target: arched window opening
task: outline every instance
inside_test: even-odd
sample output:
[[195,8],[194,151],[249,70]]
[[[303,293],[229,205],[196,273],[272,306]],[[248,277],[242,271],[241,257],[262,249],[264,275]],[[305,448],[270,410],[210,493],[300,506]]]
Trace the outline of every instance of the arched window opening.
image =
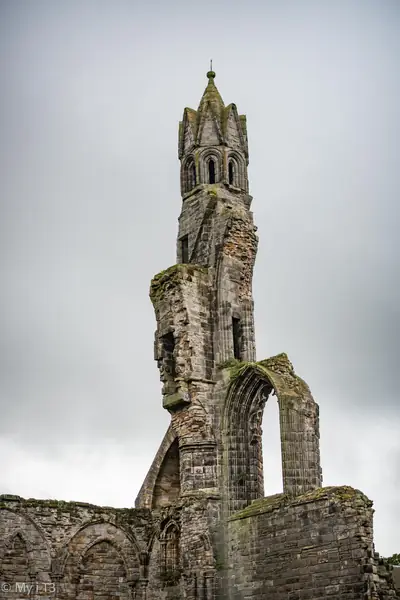
[[210,159],[208,163],[208,168],[209,182],[210,184],[214,184],[215,182],[215,163],[213,159]]
[[229,183],[230,185],[234,185],[234,179],[235,173],[233,161],[229,161],[228,170],[228,177]]
[[165,586],[172,586],[178,583],[180,576],[180,572],[179,565],[180,561],[179,550],[179,530],[175,523],[172,523],[166,527],[162,536],[161,543],[162,552],[161,569],[161,575]]
[[179,559],[178,534],[177,528],[174,526],[170,526],[167,531],[165,538],[165,565],[167,571],[176,571],[178,567]]
[[262,421],[262,446],[263,460],[264,482],[264,494],[267,496],[283,492],[282,457],[281,448],[279,412],[279,407],[277,397],[271,393],[265,405]]
[[193,160],[190,160],[186,167],[186,192],[190,191],[195,187],[197,183],[196,172],[196,168],[195,164]]

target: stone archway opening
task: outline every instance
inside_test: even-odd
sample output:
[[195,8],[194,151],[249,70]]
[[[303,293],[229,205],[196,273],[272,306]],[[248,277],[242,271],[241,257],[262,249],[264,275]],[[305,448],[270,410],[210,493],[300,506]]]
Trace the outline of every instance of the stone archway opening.
[[11,587],[7,590],[7,597],[11,600],[17,600],[22,594],[16,587],[16,582],[20,582],[23,586],[25,581],[28,584],[33,583],[33,579],[31,579],[31,574],[28,548],[24,539],[18,532],[7,545],[3,557],[1,564],[2,574],[2,579]]
[[101,540],[88,549],[82,559],[79,570],[79,578],[76,591],[76,600],[108,600],[108,598],[113,598],[121,600],[130,600],[130,595],[129,586],[127,580],[127,572],[122,558],[114,546],[108,540]]
[[[282,473],[284,493],[295,497],[321,486],[322,478],[319,455],[318,405],[314,402],[307,384],[300,378],[295,375],[293,368],[286,355],[282,354],[258,363],[248,363],[231,372],[231,382],[227,391],[223,416],[223,427],[224,447],[223,462],[228,515],[241,510],[255,500],[264,497],[264,486],[262,436],[262,421],[267,422],[265,456],[269,454],[268,445],[270,441],[278,447],[276,434],[268,436],[269,414],[270,410],[274,411],[274,405],[264,413],[265,404],[275,399],[274,390],[279,401],[279,418],[271,419],[276,425],[276,431],[281,431]],[[266,485],[266,494],[271,495],[270,483]],[[279,467],[275,468],[275,476],[279,478]],[[270,454],[279,455],[278,448]],[[267,463],[266,474],[270,470]],[[279,465],[280,461],[276,460],[275,465]]]
[[282,454],[281,447],[280,420],[278,399],[271,392],[265,405],[262,420],[262,445],[263,463],[264,485],[264,495],[269,496],[283,492]]

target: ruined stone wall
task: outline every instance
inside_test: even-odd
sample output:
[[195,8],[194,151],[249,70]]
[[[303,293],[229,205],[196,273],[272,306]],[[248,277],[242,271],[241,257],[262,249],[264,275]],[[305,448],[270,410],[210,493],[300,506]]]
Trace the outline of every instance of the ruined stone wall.
[[[251,203],[252,197],[237,190],[226,184],[212,184],[214,185],[199,186],[183,199],[182,209],[179,219],[179,230],[177,244],[177,262],[182,264],[182,248],[181,241],[184,236],[188,235],[189,247],[189,263],[215,267],[220,257],[220,253],[226,233],[226,226],[229,220],[235,215],[245,222],[246,228],[249,222],[250,231],[254,231],[253,216],[249,210]],[[237,256],[240,260],[241,248]]]
[[228,600],[265,600],[316,600],[327,598],[334,600],[365,600],[374,598],[387,599],[396,597],[392,582],[378,574],[378,565],[374,555],[372,525],[372,503],[360,492],[349,487],[321,488],[292,500],[281,493],[255,502],[247,508],[231,517],[228,527],[229,537]]
[[373,558],[370,558],[364,566],[364,572],[368,574],[368,592],[372,598],[381,598],[385,600],[387,598],[400,598],[400,581],[397,580],[397,574],[395,568],[384,559],[380,557],[379,553],[375,552]]
[[[0,580],[2,584],[0,595],[4,600],[16,600],[22,598],[51,598],[63,600],[107,600],[111,597],[118,597],[122,600],[166,598],[171,587],[165,553],[157,554],[156,549],[161,544],[180,546],[180,526],[176,530],[175,539],[171,541],[171,515],[153,514],[148,509],[116,509],[72,502],[26,500],[13,496],[0,496]],[[149,587],[149,563],[152,567],[152,581]],[[179,549],[175,557],[170,553],[169,560],[179,560]],[[32,584],[30,595],[28,588]]]
[[[214,382],[211,378],[213,370],[212,327],[210,316],[210,281],[208,268],[185,264],[172,267],[154,279],[151,288],[151,296],[157,316],[156,353],[163,383],[163,405],[171,414],[171,426],[179,442],[180,494],[191,493],[195,490],[215,489],[217,485],[215,438],[212,407]],[[167,356],[164,341],[167,334],[173,338],[173,351]]]
[[0,598],[7,600],[31,599],[54,600],[109,600],[114,597],[124,600],[215,600],[215,562],[210,522],[218,520],[218,510],[214,500],[205,494],[179,500],[173,504],[151,511],[147,509],[118,509],[95,506],[83,503],[46,500],[25,500],[16,496],[0,496]]

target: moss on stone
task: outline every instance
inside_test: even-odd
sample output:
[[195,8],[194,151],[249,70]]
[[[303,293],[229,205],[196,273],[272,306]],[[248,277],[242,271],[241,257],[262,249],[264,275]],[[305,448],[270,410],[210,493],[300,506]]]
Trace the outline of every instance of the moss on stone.
[[309,386],[295,373],[292,364],[285,353],[281,353],[277,355],[257,362],[245,361],[231,360],[221,364],[220,368],[228,368],[230,379],[232,383],[240,377],[249,368],[253,368],[261,376],[267,379],[274,388],[281,393],[283,390],[286,394],[306,396],[310,394]]
[[1,494],[0,497],[0,502],[7,501],[22,501],[23,499],[23,498],[17,495],[7,494]]
[[241,361],[235,359],[225,362],[226,366],[221,367],[224,368],[228,368],[230,376],[231,382],[235,381],[239,377],[250,367],[252,367],[261,372],[261,375],[268,376],[267,372],[264,365],[260,362],[245,361]]
[[176,264],[159,273],[152,279],[150,287],[150,298],[155,306],[163,296],[166,290],[173,286],[178,281],[182,279],[185,275],[190,276],[200,272],[207,272],[207,268],[202,266],[190,264]]
[[306,504],[325,499],[340,503],[344,503],[349,502],[353,507],[357,501],[365,507],[372,507],[372,501],[364,494],[360,491],[349,486],[333,486],[329,487],[321,487],[296,497],[290,496],[286,494],[278,494],[255,501],[250,505],[244,509],[236,513],[230,517],[231,521],[243,519],[272,511],[280,508],[284,506],[293,506]]
[[230,359],[217,364],[217,368],[220,369],[232,368],[243,364],[242,361],[241,361],[237,359]]
[[215,197],[217,197],[218,193],[218,185],[214,185],[210,186],[209,184],[207,191],[208,195]]
[[281,353],[273,357],[256,362],[252,361],[242,361],[235,359],[231,359],[220,364],[218,368],[229,368],[230,372],[231,380],[234,380],[241,375],[249,366],[259,370],[264,374],[268,374],[267,371],[270,370],[280,373],[290,373],[294,375],[293,367],[286,354],[287,353]]
[[255,369],[260,369],[260,367],[259,363],[255,362],[249,362],[251,361],[246,362],[238,361],[237,363],[230,366],[230,368],[229,366],[231,382],[235,380],[242,375],[247,368],[252,367],[257,368]]

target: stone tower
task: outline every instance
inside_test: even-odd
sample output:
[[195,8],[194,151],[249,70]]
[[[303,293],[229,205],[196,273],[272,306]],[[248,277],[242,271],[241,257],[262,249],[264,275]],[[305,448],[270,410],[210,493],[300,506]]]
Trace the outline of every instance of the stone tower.
[[[143,485],[138,502],[149,507],[170,503],[172,498],[197,493],[218,498],[223,512],[228,514],[247,505],[264,494],[261,436],[261,423],[264,404],[270,393],[274,392],[280,404],[280,411],[284,488],[287,493],[299,494],[322,484],[319,457],[318,409],[305,383],[295,375],[285,354],[256,364],[252,277],[258,241],[252,215],[247,170],[249,159],[246,117],[239,114],[235,104],[225,105],[215,84],[215,72],[208,71],[208,82],[197,111],[186,107],[179,128],[179,157],[181,164],[181,186],[182,202],[177,243],[177,264],[153,278],[150,294],[155,310],[157,322],[155,353],[163,384],[163,406],[171,413],[171,426],[166,439],[174,439],[174,468],[168,467],[168,473],[179,472],[174,485],[154,481],[155,492],[150,503],[148,481]],[[283,400],[285,393],[300,402],[304,410],[292,409]],[[307,428],[307,436],[298,435]]]
[[292,365],[284,354],[256,363],[252,278],[258,242],[252,214],[247,171],[249,159],[246,117],[239,114],[235,104],[225,105],[215,84],[215,72],[208,71],[208,82],[197,111],[186,107],[179,128],[179,151],[182,204],[177,241],[177,264],[160,273],[152,280],[150,292],[156,315],[155,355],[162,380],[163,407],[171,413],[171,424],[137,499],[136,506],[162,510],[177,501],[203,501],[205,505],[201,527],[196,519],[196,529],[185,520],[185,510],[181,514],[181,542],[188,564],[185,569],[192,572],[198,562],[196,549],[206,546],[214,549],[203,566],[206,570],[226,559],[226,533],[223,525],[231,514],[264,496],[261,426],[264,405],[269,395],[274,394],[279,401],[284,492],[295,496],[319,487],[322,481],[319,457],[318,409],[306,384],[294,374]]

